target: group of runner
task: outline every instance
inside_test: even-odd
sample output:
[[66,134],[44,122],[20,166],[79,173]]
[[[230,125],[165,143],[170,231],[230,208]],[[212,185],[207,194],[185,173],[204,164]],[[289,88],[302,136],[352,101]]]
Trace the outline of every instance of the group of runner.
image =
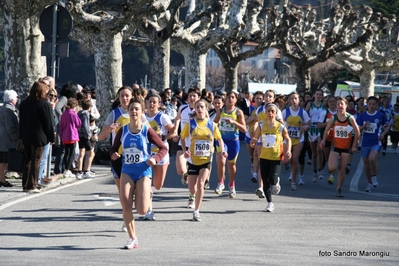
[[[99,137],[100,141],[112,134],[113,144],[110,152],[112,161],[111,166],[122,204],[124,225],[123,230],[128,232],[129,238],[125,248],[130,249],[138,247],[132,210],[133,202],[138,214],[144,215],[144,219],[151,220],[155,219],[152,207],[152,197],[151,182],[157,190],[162,188],[170,161],[168,153],[168,140],[172,139],[178,143],[176,158],[176,168],[183,184],[188,185],[189,194],[188,207],[193,209],[193,221],[201,221],[200,210],[205,188],[209,183],[213,154],[216,153],[218,183],[214,193],[221,195],[225,188],[226,162],[228,170],[228,194],[230,198],[236,197],[236,164],[240,148],[239,132],[245,132],[247,145],[251,160],[252,181],[260,184],[255,194],[267,201],[266,212],[274,212],[272,195],[280,192],[280,177],[281,161],[285,165],[291,165],[291,190],[296,190],[298,173],[300,186],[305,184],[303,173],[305,132],[312,151],[312,162],[314,169],[313,182],[323,178],[323,161],[327,159],[330,176],[328,180],[330,184],[334,183],[333,174],[338,168],[337,196],[342,197],[342,185],[344,180],[346,167],[352,153],[357,150],[357,142],[360,136],[360,130],[363,131],[362,146],[362,156],[366,166],[366,174],[369,184],[366,191],[378,185],[377,176],[377,159],[381,147],[379,143],[389,129],[381,130],[387,123],[385,116],[376,110],[377,99],[371,96],[367,101],[367,111],[361,114],[356,121],[354,117],[346,112],[348,104],[347,99],[330,97],[328,109],[323,108],[322,100],[323,94],[319,89],[314,93],[314,100],[303,106],[304,99],[297,93],[293,93],[288,96],[288,104],[282,108],[275,104],[276,96],[274,91],[258,92],[254,93],[254,105],[249,107],[250,112],[248,116],[237,107],[238,93],[234,91],[228,93],[224,96],[220,95],[215,96],[211,104],[206,100],[201,98],[201,91],[197,88],[189,88],[187,96],[187,103],[180,106],[174,122],[161,110],[162,100],[158,93],[152,93],[144,99],[127,85],[119,89],[116,107],[108,116]],[[324,159],[322,150],[330,147]],[[320,134],[321,128],[325,131]]]

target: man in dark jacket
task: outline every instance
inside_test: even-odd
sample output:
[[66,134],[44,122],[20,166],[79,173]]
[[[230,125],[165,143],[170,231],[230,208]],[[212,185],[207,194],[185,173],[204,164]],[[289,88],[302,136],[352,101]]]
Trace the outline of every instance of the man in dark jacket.
[[48,85],[40,81],[34,83],[30,90],[29,95],[20,105],[20,137],[24,146],[24,165],[22,182],[23,190],[27,192],[36,193],[41,191],[37,186],[40,164],[45,144],[54,142],[54,123],[53,112],[50,104],[47,100]]

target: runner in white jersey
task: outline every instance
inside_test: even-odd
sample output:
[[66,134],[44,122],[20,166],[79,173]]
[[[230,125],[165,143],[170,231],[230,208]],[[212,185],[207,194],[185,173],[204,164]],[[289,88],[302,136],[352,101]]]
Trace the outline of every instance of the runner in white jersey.
[[323,180],[323,173],[322,169],[323,161],[323,155],[322,150],[320,147],[320,130],[318,126],[319,117],[325,109],[322,103],[323,93],[321,89],[317,89],[314,94],[314,102],[308,102],[305,109],[309,114],[310,120],[310,126],[308,130],[308,137],[310,145],[312,152],[313,178],[313,182],[316,182],[318,178]]
[[184,155],[178,135],[179,125],[181,130],[183,129],[186,124],[190,121],[190,115],[194,110],[196,100],[197,101],[200,99],[201,93],[199,88],[190,88],[188,91],[188,104],[180,106],[178,113],[175,119],[174,129],[174,133],[171,135],[174,137],[174,141],[179,141],[178,150],[176,154],[176,169],[178,174],[181,178],[182,184],[187,185],[187,161]]

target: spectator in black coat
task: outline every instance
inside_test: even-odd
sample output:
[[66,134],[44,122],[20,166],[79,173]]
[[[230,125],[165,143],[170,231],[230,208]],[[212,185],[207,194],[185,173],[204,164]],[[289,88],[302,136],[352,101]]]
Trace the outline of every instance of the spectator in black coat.
[[38,180],[40,163],[45,145],[54,142],[54,120],[52,107],[47,100],[47,94],[49,87],[43,82],[39,81],[34,83],[30,90],[29,95],[20,105],[20,137],[24,145],[24,165],[22,182],[23,190],[27,192],[36,193],[40,191],[37,185]]

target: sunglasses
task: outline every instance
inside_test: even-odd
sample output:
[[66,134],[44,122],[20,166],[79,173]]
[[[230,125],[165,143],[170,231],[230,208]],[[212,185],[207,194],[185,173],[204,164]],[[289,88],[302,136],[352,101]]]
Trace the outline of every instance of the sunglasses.
[[55,97],[58,97],[54,94],[49,94],[49,96],[57,98]]

